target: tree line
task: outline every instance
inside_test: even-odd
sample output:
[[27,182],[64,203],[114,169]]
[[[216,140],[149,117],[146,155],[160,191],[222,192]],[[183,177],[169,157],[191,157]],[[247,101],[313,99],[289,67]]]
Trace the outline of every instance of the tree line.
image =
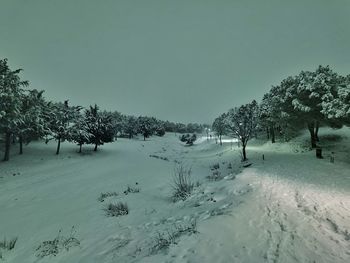
[[286,77],[280,84],[272,87],[269,92],[264,95],[260,103],[258,103],[254,100],[250,103],[231,109],[227,112],[222,114],[214,120],[212,127],[219,138],[220,143],[222,146],[221,135],[233,135],[242,143],[242,160],[247,160],[246,153],[246,145],[251,138],[262,132],[266,134],[267,139],[271,139],[272,144],[276,142],[276,134],[286,140],[290,139],[295,134],[302,129],[307,128],[310,135],[310,144],[311,148],[316,148],[319,141],[318,135],[320,127],[327,126],[334,128],[340,128],[344,125],[350,126],[350,75],[343,76],[335,72],[328,66],[320,66],[314,71],[301,71],[298,75]]
[[19,154],[23,154],[23,145],[29,143],[34,140],[44,139],[46,143],[52,140],[57,142],[56,154],[59,154],[62,142],[67,141],[75,143],[79,146],[79,152],[81,152],[83,145],[89,144],[94,146],[96,152],[99,146],[113,141],[120,137],[126,137],[130,139],[139,134],[143,136],[144,140],[150,136],[155,135],[162,136],[167,132],[188,133],[201,132],[207,126],[200,124],[193,123],[185,124],[159,120],[153,117],[124,115],[117,111],[112,112],[108,111],[101,111],[97,105],[90,106],[86,109],[80,106],[70,105],[68,100],[60,102],[47,101],[43,95],[44,91],[39,91],[35,89],[28,89],[29,82],[21,80],[20,75],[22,69],[11,70],[6,59],[0,59],[0,133],[4,141],[4,161],[9,161],[11,145],[14,141],[19,143]]

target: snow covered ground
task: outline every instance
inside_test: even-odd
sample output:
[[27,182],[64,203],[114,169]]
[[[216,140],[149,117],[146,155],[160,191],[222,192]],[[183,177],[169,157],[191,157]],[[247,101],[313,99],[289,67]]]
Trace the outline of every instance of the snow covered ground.
[[[226,139],[223,146],[215,144],[215,140],[200,139],[193,147],[184,147],[174,134],[168,134],[163,138],[153,137],[146,141],[121,139],[112,144],[106,144],[96,154],[86,148],[83,155],[76,154],[76,145],[62,144],[62,155],[54,156],[55,144],[34,143],[26,147],[24,156],[14,156],[10,162],[0,164],[0,240],[19,237],[15,248],[10,251],[2,250],[2,262],[134,262],[341,262],[350,262],[350,130],[346,128],[337,131],[321,129],[321,138],[325,159],[316,159],[313,152],[307,150],[308,136],[304,134],[288,143],[262,143],[255,140],[248,145],[248,157],[252,165],[246,169],[241,166],[239,153],[236,144]],[[172,179],[175,165],[180,163],[192,169],[193,181],[200,182],[189,199],[173,203],[171,199]],[[60,248],[56,256],[38,257],[38,247],[45,241],[53,240],[58,235],[69,237],[73,226],[79,244],[74,244],[68,249]],[[126,201],[130,210],[128,215],[117,217],[108,217],[103,209],[108,202]],[[160,237],[166,237],[175,231],[179,233],[167,249],[155,249]],[[100,194],[115,191],[118,195],[99,200]],[[141,189],[138,193],[124,193],[128,186]],[[207,180],[215,172],[222,180]],[[185,230],[196,223],[198,232]],[[335,151],[335,163],[329,161],[331,151]],[[209,168],[218,163],[219,169]]]

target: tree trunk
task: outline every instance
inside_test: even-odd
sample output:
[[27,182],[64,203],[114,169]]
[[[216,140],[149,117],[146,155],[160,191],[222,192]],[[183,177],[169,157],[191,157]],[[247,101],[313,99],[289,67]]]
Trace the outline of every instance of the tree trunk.
[[246,145],[243,143],[242,142],[242,146],[243,160],[241,161],[246,161],[247,160],[246,153]]
[[314,122],[309,122],[308,125],[308,129],[310,133],[310,137],[311,145],[312,148],[316,148],[316,144],[315,129],[314,131],[315,127],[315,126]]
[[19,154],[22,155],[23,153],[23,137],[20,133],[19,138],[19,147],[20,145]]
[[16,137],[14,133],[12,136],[12,144],[15,144],[16,142]]
[[97,151],[98,145],[98,143],[95,143],[94,151]]
[[267,140],[271,139],[270,138],[270,136],[269,127],[266,128],[266,132]]
[[6,132],[5,135],[5,152],[4,159],[2,160],[7,161],[9,161],[10,157],[10,153],[11,141],[11,134],[10,132]]
[[144,140],[145,142],[146,137],[144,134]]
[[59,136],[58,141],[56,153],[56,155],[58,155],[60,151],[61,139]]
[[79,147],[79,153],[83,152],[82,151],[82,144],[80,144]]
[[319,142],[318,132],[319,130],[319,121],[316,121],[315,136],[316,141]]
[[220,143],[221,147],[222,145],[222,137],[221,133],[219,137]]
[[273,125],[270,126],[271,141],[273,143],[275,143],[275,130]]

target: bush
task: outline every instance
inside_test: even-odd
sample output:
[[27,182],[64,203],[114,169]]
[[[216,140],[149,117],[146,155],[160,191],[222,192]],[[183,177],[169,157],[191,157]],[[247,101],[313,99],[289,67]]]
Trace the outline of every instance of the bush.
[[140,188],[134,187],[132,187],[128,186],[126,190],[124,192],[125,196],[126,195],[130,193],[138,193],[140,192]]
[[109,216],[116,217],[126,215],[129,213],[128,205],[125,203],[119,202],[115,204],[113,203],[109,203],[104,209],[108,217]]
[[2,241],[0,241],[0,249],[9,250],[15,249],[14,248],[18,239],[17,237],[14,238],[7,241],[6,238]]
[[197,228],[197,224],[196,220],[195,220],[188,225],[175,225],[175,227],[163,233],[158,233],[156,237],[154,239],[154,244],[151,248],[151,253],[154,254],[161,250],[168,249],[171,244],[177,244],[177,240],[183,235],[187,234],[189,235],[198,233]]
[[80,245],[80,241],[76,238],[74,236],[76,232],[73,226],[69,237],[62,236],[61,233],[62,231],[60,230],[57,236],[52,240],[44,241],[40,244],[36,250],[37,252],[36,256],[40,258],[41,258],[52,255],[55,256],[61,251],[64,249],[68,251],[71,247],[78,246]]
[[98,201],[103,202],[104,202],[106,198],[114,196],[118,196],[118,193],[116,192],[104,192],[106,193],[101,193],[99,199],[98,197]]
[[191,134],[193,135],[187,134],[183,134],[183,135],[179,137],[179,138],[181,142],[185,142],[186,144],[187,145],[192,146],[194,142],[195,142],[197,138],[196,134]]
[[192,192],[194,188],[194,183],[192,182],[191,175],[191,169],[185,169],[182,165],[175,167],[175,170],[173,178],[173,192],[172,196],[174,201],[180,200],[184,200],[188,198]]

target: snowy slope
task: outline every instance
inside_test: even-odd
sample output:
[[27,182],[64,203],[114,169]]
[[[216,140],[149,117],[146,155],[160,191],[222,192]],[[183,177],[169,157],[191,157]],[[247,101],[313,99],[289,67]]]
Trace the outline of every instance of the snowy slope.
[[[18,236],[18,241],[14,250],[3,252],[3,262],[207,262],[350,262],[350,133],[348,128],[337,131],[323,129],[321,135],[324,145],[324,160],[316,159],[313,153],[304,147],[307,143],[307,134],[300,136],[288,144],[251,142],[248,148],[248,157],[253,164],[248,168],[241,168],[237,146],[228,140],[221,146],[202,138],[192,147],[184,147],[173,134],[167,134],[164,138],[152,137],[148,141],[120,139],[115,143],[103,146],[96,154],[87,149],[84,155],[77,155],[75,145],[62,144],[62,155],[54,156],[55,145],[36,143],[25,148],[25,156],[14,156],[12,161],[0,164],[0,239]],[[189,199],[173,203],[171,199],[173,169],[177,162],[192,168],[194,181],[201,182]],[[38,258],[36,249],[44,241],[54,239],[61,228],[63,235],[69,235],[73,225],[81,245],[62,250],[55,256]],[[177,227],[190,225],[196,221],[198,233],[180,235],[169,248],[156,252],[152,250],[157,236],[173,231]],[[118,217],[107,217],[103,209],[109,201],[122,201],[128,204],[130,211],[129,215]],[[205,178],[213,173],[209,166],[219,162],[222,180],[211,181]],[[109,197],[103,203],[98,200],[101,193],[116,191],[119,196]],[[140,193],[123,194],[127,186],[140,187]],[[328,157],[335,149],[336,163],[330,163]]]

